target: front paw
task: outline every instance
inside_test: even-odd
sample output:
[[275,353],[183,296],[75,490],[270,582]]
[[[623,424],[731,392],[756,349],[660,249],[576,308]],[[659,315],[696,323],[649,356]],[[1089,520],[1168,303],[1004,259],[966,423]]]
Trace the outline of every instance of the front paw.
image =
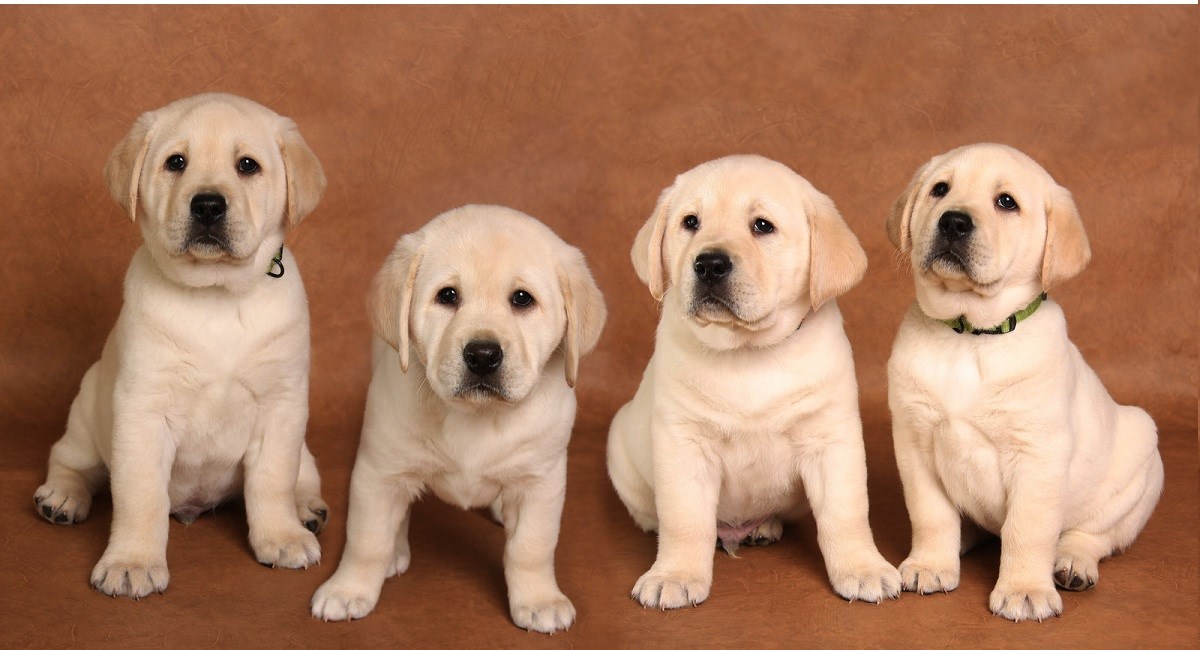
[[576,612],[572,603],[560,592],[547,599],[523,602],[513,601],[510,605],[510,611],[512,619],[516,625],[524,629],[538,632],[551,634],[555,632],[568,629],[574,620]]
[[946,561],[940,562],[911,556],[902,562],[899,568],[903,590],[914,592],[924,595],[939,592],[950,592],[958,586],[960,577],[960,566],[956,557],[950,558]]
[[83,484],[75,485],[68,482],[59,481],[58,483],[47,483],[39,487],[34,495],[35,506],[41,516],[52,523],[63,525],[75,524],[86,519],[89,513],[92,497],[90,492]]
[[378,600],[380,591],[339,576],[335,575],[318,588],[311,601],[312,616],[325,621],[337,621],[363,618],[372,611]]
[[1014,621],[1031,620],[1041,621],[1054,616],[1059,616],[1062,611],[1062,601],[1052,582],[1047,580],[1045,584],[1025,585],[998,583],[991,594],[989,601],[990,610],[995,614]]
[[901,589],[901,573],[874,550],[857,558],[842,558],[836,566],[831,566],[829,570],[831,583],[836,593],[847,600],[852,602],[857,600],[875,603],[880,603],[885,598],[893,599],[898,597]]
[[267,533],[251,532],[250,541],[258,562],[267,566],[291,568],[306,568],[311,565],[319,563],[321,555],[319,543],[312,531],[298,525],[281,531],[272,531]]
[[94,567],[90,581],[92,586],[103,593],[112,596],[124,596],[139,599],[152,593],[162,593],[166,588],[170,579],[165,557],[150,558],[106,553]]
[[686,571],[671,571],[659,569],[655,566],[639,578],[630,595],[645,607],[665,610],[697,605],[705,601],[708,597],[711,586],[711,574],[707,575]]

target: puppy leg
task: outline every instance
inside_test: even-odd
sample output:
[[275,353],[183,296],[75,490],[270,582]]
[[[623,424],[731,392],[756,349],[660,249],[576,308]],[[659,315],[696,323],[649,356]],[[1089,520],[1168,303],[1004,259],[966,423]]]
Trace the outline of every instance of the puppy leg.
[[[315,593],[311,601],[311,612],[314,617],[327,621],[358,619],[370,613],[376,605],[384,580],[397,566],[401,523],[408,520],[411,501],[416,491],[397,488],[394,478],[390,477],[360,456],[352,473],[346,544],[338,569]],[[404,543],[405,559],[403,568],[407,570],[407,534]]]
[[667,431],[664,424],[655,422],[653,455],[656,504],[659,522],[658,554],[655,563],[635,584],[631,595],[645,607],[670,609],[699,604],[706,600],[711,589],[714,546],[717,535],[716,515],[720,483],[719,472],[703,449],[693,441],[700,437],[684,430]]
[[[165,422],[146,416],[125,415],[114,425],[111,474],[111,489],[113,505],[113,520],[108,546],[91,573],[91,586],[108,595],[138,598],[165,590],[169,581],[166,558],[170,505],[168,488],[175,452]],[[118,403],[118,411],[132,411],[133,404],[122,405]]]
[[1034,619],[1040,620],[1061,614],[1062,602],[1053,581],[1056,547],[1062,528],[1062,493],[1068,463],[1063,449],[1040,458],[1028,457],[1017,459],[1009,487],[1008,510],[1001,532],[1001,560],[998,580],[989,598],[989,606],[993,613],[1015,621]]
[[297,490],[308,406],[299,399],[280,398],[263,406],[255,426],[254,437],[243,460],[245,470],[244,493],[251,546],[260,564],[292,568],[303,568],[320,561],[320,546],[312,531],[304,526],[297,517]]
[[404,574],[410,566],[411,554],[408,538],[409,525],[411,518],[411,508],[404,508],[401,521],[396,535],[394,544],[393,561],[385,577],[386,578]]
[[960,554],[963,544],[964,527],[960,514],[945,493],[927,458],[918,450],[912,426],[898,418],[893,418],[894,446],[907,509],[912,527],[912,543],[909,555],[899,567],[904,590],[925,594],[953,591],[958,585],[960,577]]
[[95,446],[93,435],[94,422],[89,422],[84,412],[86,405],[96,403],[97,366],[93,366],[84,376],[79,394],[72,403],[64,436],[52,447],[46,482],[35,491],[34,498],[37,510],[48,521],[57,524],[73,524],[85,520],[89,513],[92,498],[107,477],[107,469]]
[[524,629],[546,633],[568,629],[575,617],[574,605],[561,593],[555,578],[554,560],[566,487],[566,457],[564,453],[556,467],[536,481],[517,490],[506,489],[502,494],[503,517],[507,539],[504,554],[504,565],[511,617],[515,624]]
[[315,460],[305,443],[301,450],[300,464],[296,488],[296,505],[298,517],[303,525],[315,534],[319,534],[324,528],[327,522],[329,512],[328,507],[321,497],[320,492],[320,480],[316,465]]
[[833,588],[842,597],[852,602],[858,600],[879,603],[885,598],[899,597],[901,582],[900,573],[880,554],[875,545],[868,521],[868,500],[866,484],[866,464],[860,424],[851,429],[814,435],[829,441],[801,466],[801,477],[812,508],[817,527],[818,541]]
[[610,428],[606,458],[609,477],[618,495],[639,528],[646,532],[657,530],[658,523],[655,508],[655,498],[652,486],[640,475],[631,456],[631,450],[626,448],[627,436],[650,436],[650,431],[627,431],[628,427],[634,426],[631,404],[627,404],[616,415]]

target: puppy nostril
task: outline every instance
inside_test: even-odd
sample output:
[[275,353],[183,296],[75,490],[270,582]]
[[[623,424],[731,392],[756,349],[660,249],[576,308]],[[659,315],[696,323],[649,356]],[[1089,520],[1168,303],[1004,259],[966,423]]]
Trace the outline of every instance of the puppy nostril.
[[727,254],[721,251],[708,251],[700,254],[694,259],[693,269],[698,279],[705,284],[713,285],[727,277],[733,268],[732,262]]
[[480,376],[484,376],[495,372],[501,364],[503,359],[503,352],[499,342],[487,340],[474,340],[465,345],[463,351],[463,360],[468,369],[473,373]]
[[204,225],[211,226],[225,216],[227,205],[223,195],[214,193],[205,193],[193,195],[190,205],[191,214],[194,219]]
[[974,227],[973,221],[969,215],[965,213],[957,211],[948,211],[941,216],[938,223],[938,229],[940,234],[948,240],[952,242],[965,237],[973,231]]

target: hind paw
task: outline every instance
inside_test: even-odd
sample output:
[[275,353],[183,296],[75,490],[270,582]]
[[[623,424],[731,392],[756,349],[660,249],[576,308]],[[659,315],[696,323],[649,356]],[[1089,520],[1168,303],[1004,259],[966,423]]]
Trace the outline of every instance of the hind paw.
[[34,495],[35,506],[40,515],[49,522],[61,525],[68,525],[80,522],[86,519],[88,515],[92,499],[91,493],[82,486],[75,486],[47,483],[38,488]]

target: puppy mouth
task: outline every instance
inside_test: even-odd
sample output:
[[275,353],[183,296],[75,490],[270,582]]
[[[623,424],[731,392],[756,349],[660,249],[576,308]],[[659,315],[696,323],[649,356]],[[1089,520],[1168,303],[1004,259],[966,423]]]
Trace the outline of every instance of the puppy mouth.
[[180,251],[180,255],[187,255],[200,260],[211,261],[227,259],[238,260],[238,257],[227,240],[223,237],[210,232],[192,234],[184,243]]
[[499,386],[485,380],[465,381],[454,390],[453,397],[475,403],[491,401],[508,401],[505,391]]
[[987,280],[978,277],[978,270],[970,263],[968,255],[952,246],[943,244],[930,252],[923,266],[925,273],[939,279],[946,288],[954,291],[967,290],[984,295],[991,293],[1003,279]]
[[749,319],[742,315],[736,305],[726,296],[708,289],[699,292],[695,295],[689,308],[689,316],[702,326],[712,325],[754,331],[764,329],[772,323],[771,314],[755,319]]

